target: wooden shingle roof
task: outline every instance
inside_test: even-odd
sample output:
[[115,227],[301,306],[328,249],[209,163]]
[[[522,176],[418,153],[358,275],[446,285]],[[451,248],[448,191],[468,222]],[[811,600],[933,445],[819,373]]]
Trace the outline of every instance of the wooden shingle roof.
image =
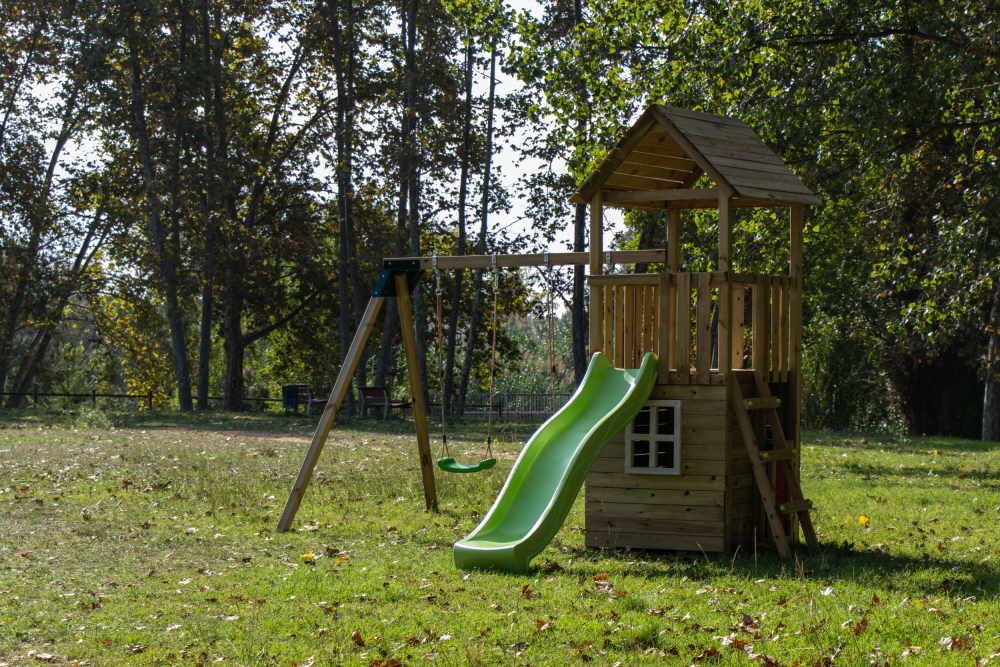
[[[820,201],[789,169],[752,129],[737,119],[657,104],[649,107],[584,182],[570,200],[576,203],[588,202],[598,189],[608,193],[691,188],[703,173],[708,175],[722,192],[736,198],[736,205],[753,206],[770,206],[786,204],[812,204]],[[637,208],[650,208],[650,202],[645,202]]]

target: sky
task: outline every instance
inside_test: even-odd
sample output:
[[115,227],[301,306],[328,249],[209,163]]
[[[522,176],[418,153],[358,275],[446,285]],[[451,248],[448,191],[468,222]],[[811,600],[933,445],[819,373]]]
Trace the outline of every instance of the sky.
[[[513,194],[510,212],[494,214],[491,218],[491,230],[510,229],[513,233],[530,231],[531,221],[528,215],[526,201],[517,196],[517,176],[529,170],[546,168],[541,160],[522,159],[516,148],[526,136],[524,132],[515,131],[511,137],[505,139],[494,151],[494,160],[500,180]],[[606,249],[613,249],[610,244],[616,233],[624,229],[623,213],[618,209],[604,209]],[[568,205],[566,225],[548,250],[561,251],[572,248],[572,210]],[[520,82],[514,77],[505,73],[498,67],[497,96],[516,92],[521,86]],[[517,11],[526,10],[538,19],[542,16],[542,9],[540,3],[527,0],[506,0],[507,6]],[[476,95],[485,95],[488,90],[488,71],[484,71],[475,79]],[[524,126],[515,119],[505,118],[503,122],[519,127]]]

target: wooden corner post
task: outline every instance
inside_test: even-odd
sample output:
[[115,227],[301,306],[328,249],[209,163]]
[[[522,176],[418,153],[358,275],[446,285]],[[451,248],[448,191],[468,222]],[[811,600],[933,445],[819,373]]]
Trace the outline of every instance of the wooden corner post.
[[681,209],[671,206],[668,210],[667,268],[669,272],[676,273],[680,271],[681,263],[681,232],[682,230]]
[[789,242],[790,246],[789,263],[789,274],[791,281],[789,293],[789,324],[788,367],[791,373],[790,386],[792,397],[790,408],[791,412],[790,417],[793,425],[795,448],[800,447],[801,377],[802,300],[803,296],[803,231],[805,207],[800,205],[790,207],[789,214]]
[[278,525],[278,532],[286,532],[294,519],[341,405],[350,387],[351,382],[368,340],[375,326],[377,318],[385,300],[384,296],[372,296],[364,313],[346,355],[323,412],[319,420],[310,445],[284,509]]
[[717,341],[718,351],[718,369],[724,381],[732,368],[732,337],[733,333],[732,320],[732,293],[733,287],[729,279],[731,268],[731,229],[733,220],[732,203],[729,195],[720,195],[718,203],[719,252],[718,261],[718,269],[723,275],[723,279],[719,289],[719,316]]
[[395,273],[394,282],[402,340],[406,356],[411,395],[426,509],[437,512],[438,507],[433,464],[431,454],[425,396],[417,351],[412,304],[409,288],[409,281],[405,272]]
[[[603,274],[603,193],[599,189],[594,195],[590,203],[590,243],[589,276],[599,276]],[[591,354],[600,351],[604,351],[603,326],[604,304],[602,286],[590,284],[589,337]]]
[[[804,206],[798,205],[789,208],[789,264],[788,271],[790,282],[788,297],[789,337],[786,361],[789,374],[787,389],[788,400],[785,409],[785,421],[789,426],[788,439],[792,444],[795,455],[790,464],[795,476],[800,480],[801,450],[801,398],[802,394],[801,355],[803,276],[803,245],[802,240],[804,221]],[[791,534],[794,540],[798,539],[798,529],[799,521],[797,515],[792,515],[791,520]],[[804,529],[812,530],[810,526],[803,525]]]

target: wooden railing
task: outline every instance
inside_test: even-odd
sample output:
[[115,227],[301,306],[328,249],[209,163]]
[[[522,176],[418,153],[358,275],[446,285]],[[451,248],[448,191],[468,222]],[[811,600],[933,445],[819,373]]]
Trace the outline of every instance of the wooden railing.
[[752,368],[765,371],[768,380],[774,382],[787,381],[789,372],[797,368],[799,355],[800,293],[790,277],[727,273],[661,273],[600,276],[590,276],[591,300],[591,349],[603,351],[617,367],[636,367],[645,351],[655,352],[660,357],[660,381],[666,383],[718,384],[725,381],[723,370]]

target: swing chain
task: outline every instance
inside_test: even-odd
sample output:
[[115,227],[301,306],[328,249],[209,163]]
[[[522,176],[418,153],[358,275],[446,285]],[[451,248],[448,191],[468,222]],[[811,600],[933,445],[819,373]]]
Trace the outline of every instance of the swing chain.
[[489,369],[489,382],[488,419],[487,451],[489,458],[493,457],[492,447],[493,433],[493,411],[495,395],[496,360],[496,349],[499,279],[499,272],[496,266],[496,254],[492,254],[491,259],[493,278],[493,298],[491,322],[491,343]]
[[438,366],[439,371],[438,375],[441,409],[441,420],[442,442],[445,456],[450,457],[448,443],[444,388],[445,372],[444,347],[443,302],[443,292],[441,280],[441,272],[438,267],[438,258],[435,253],[431,258],[435,281],[435,308],[437,332]]

